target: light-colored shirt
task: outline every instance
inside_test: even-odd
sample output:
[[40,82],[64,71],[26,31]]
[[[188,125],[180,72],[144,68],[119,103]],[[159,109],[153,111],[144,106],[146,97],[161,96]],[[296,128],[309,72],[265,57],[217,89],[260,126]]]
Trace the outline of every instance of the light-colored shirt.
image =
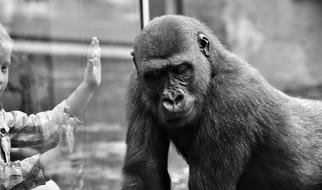
[[42,150],[47,150],[53,147],[57,144],[59,136],[58,132],[61,127],[71,127],[75,128],[80,125],[80,121],[71,115],[69,107],[64,100],[63,102],[59,104],[52,110],[29,115],[29,116],[22,112],[16,111],[7,112],[0,107],[0,186],[0,190],[7,190],[11,189],[18,190],[30,189],[37,186],[45,184],[46,178],[43,173],[42,169],[39,164],[39,155],[35,155],[20,161],[10,162],[10,149],[14,147],[33,147],[42,148]]

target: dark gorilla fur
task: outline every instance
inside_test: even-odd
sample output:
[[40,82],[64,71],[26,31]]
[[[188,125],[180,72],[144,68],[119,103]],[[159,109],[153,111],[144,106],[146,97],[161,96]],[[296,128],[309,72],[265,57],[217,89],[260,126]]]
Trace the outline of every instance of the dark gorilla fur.
[[[320,190],[322,179],[322,102],[291,97],[272,87],[261,75],[257,70],[224,48],[206,26],[195,19],[182,16],[164,16],[154,19],[147,25],[136,39],[133,53],[134,61],[137,70],[133,75],[129,86],[128,115],[127,151],[123,170],[124,178],[122,190],[163,190],[170,189],[170,178],[167,170],[168,152],[170,141],[189,164],[189,190]],[[149,85],[151,79],[158,81],[153,85]],[[179,66],[179,71],[173,71]],[[180,67],[181,63],[187,65]]]

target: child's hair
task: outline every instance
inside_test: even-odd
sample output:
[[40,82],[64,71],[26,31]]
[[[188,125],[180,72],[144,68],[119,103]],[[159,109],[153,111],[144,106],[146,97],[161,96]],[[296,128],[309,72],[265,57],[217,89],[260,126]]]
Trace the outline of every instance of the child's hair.
[[0,49],[1,49],[11,52],[13,47],[13,41],[6,30],[0,22]]

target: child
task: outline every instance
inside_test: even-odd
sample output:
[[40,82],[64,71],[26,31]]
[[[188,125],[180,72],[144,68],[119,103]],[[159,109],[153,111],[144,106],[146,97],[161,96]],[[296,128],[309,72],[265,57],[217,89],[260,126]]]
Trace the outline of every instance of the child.
[[[58,163],[63,157],[64,153],[62,150],[62,131],[66,128],[76,128],[80,123],[78,119],[90,100],[93,94],[98,88],[101,82],[101,73],[100,50],[98,39],[93,38],[89,50],[87,64],[83,81],[75,91],[65,100],[59,104],[52,110],[27,116],[25,113],[18,111],[6,112],[0,106],[0,190],[15,189],[30,189],[43,184],[50,179],[50,175],[53,171],[50,165],[54,163]],[[0,23],[0,97],[7,86],[10,61],[10,57],[12,49],[13,42],[7,33]],[[47,151],[39,155],[32,156],[20,161],[10,162],[10,151],[11,147],[33,147],[38,146],[47,147]],[[58,144],[54,149],[53,147],[58,143]]]

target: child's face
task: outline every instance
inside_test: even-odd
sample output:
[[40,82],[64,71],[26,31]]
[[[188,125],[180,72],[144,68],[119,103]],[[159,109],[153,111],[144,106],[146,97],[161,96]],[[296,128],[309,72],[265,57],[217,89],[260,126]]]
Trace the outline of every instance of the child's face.
[[0,46],[0,96],[2,95],[7,85],[8,81],[9,68],[10,60],[10,51],[5,48],[4,48]]

